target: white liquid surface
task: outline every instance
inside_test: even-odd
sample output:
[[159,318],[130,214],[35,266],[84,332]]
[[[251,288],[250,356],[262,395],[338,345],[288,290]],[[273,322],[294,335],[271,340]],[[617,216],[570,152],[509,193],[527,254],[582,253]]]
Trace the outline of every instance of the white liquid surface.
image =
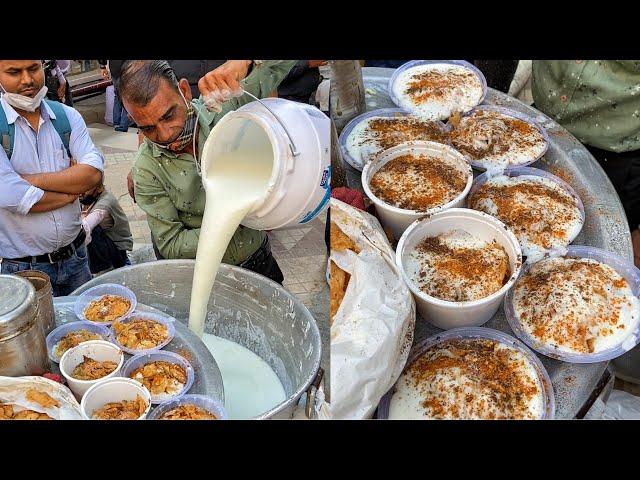
[[225,407],[230,419],[248,419],[256,417],[283,402],[286,398],[284,387],[275,373],[265,361],[249,350],[234,342],[209,334],[203,334],[202,340],[213,355],[220,369],[223,379],[225,398]]

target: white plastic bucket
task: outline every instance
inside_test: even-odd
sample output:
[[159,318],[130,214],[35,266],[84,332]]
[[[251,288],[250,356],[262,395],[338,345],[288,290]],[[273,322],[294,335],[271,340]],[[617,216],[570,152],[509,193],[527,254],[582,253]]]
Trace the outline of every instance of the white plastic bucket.
[[330,195],[330,119],[315,107],[282,99],[269,98],[249,103],[223,117],[212,129],[202,151],[202,177],[221,154],[246,149],[253,152],[269,143],[270,148],[263,148],[267,154],[255,161],[269,162],[273,165],[267,193],[258,200],[241,225],[260,230],[270,230],[298,226],[312,220],[328,206]]
[[[420,315],[438,328],[447,329],[482,325],[492,318],[506,294],[516,281],[522,267],[522,256],[519,244],[513,233],[501,222],[495,218],[482,212],[461,208],[453,208],[416,221],[407,229],[400,239],[396,252],[396,263],[415,298],[417,309]],[[508,255],[511,274],[509,280],[497,291],[486,297],[472,301],[456,302],[439,299],[425,293],[408,277],[407,268],[409,255],[424,238],[439,235],[458,228],[486,242],[495,241],[503,247]]]

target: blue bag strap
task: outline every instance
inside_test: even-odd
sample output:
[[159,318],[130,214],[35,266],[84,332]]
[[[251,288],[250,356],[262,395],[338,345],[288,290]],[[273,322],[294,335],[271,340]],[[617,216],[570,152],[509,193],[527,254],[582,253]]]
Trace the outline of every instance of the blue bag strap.
[[69,149],[71,130],[72,132],[71,126],[63,106],[60,102],[47,99],[44,100],[53,112],[56,118],[51,120],[54,127],[61,139],[70,159],[71,157],[70,147]]
[[12,153],[14,144],[15,130],[15,124],[8,124],[6,116],[4,109],[0,106],[0,133],[2,140],[2,144],[6,154],[10,160]]

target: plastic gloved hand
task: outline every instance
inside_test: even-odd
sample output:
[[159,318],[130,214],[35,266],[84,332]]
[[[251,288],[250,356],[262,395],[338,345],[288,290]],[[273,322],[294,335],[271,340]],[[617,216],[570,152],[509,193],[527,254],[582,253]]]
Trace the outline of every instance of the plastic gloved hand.
[[83,218],[82,221],[82,226],[85,233],[86,238],[85,239],[84,245],[88,245],[92,240],[91,233],[92,231],[85,218]]
[[207,95],[203,95],[202,99],[206,107],[209,111],[213,111],[218,113],[222,111],[222,104],[232,98],[242,96],[244,92],[243,90],[238,90],[240,91],[233,92],[229,95],[225,96],[221,96],[213,92]]
[[218,112],[221,111],[221,104],[235,97],[241,96],[243,92],[239,82],[247,76],[248,70],[252,60],[229,60],[217,68],[206,74],[199,80],[198,87],[202,95],[202,99],[207,109]]

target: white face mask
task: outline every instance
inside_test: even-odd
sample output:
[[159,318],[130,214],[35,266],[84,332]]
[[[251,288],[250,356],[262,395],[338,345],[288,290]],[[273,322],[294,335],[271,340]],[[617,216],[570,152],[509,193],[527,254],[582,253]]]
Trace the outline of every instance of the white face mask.
[[33,112],[39,107],[48,90],[46,86],[43,86],[33,98],[15,93],[10,93],[0,84],[3,92],[2,96],[8,104],[16,108],[24,111]]

